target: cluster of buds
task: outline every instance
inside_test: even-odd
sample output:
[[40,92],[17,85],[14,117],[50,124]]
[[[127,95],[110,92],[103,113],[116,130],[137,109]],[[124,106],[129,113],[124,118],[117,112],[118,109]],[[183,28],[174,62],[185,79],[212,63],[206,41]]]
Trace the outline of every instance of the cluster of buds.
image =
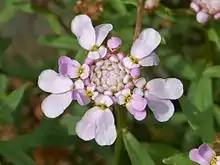
[[217,156],[215,151],[207,144],[204,144],[200,145],[198,149],[196,148],[191,150],[189,154],[189,156],[192,161],[197,163],[201,165],[219,165],[220,163],[220,156]]
[[220,18],[220,4],[219,0],[192,0],[191,4],[191,8],[197,13],[196,18],[199,23],[204,24],[211,18],[213,17],[215,20],[219,20]]
[[85,14],[89,16],[93,19],[97,19],[102,13],[104,9],[103,8],[104,4],[104,0],[77,0],[76,4],[73,9],[74,12],[78,14],[80,13]]
[[81,47],[89,52],[83,64],[81,64],[75,60],[65,56],[60,57],[59,62],[59,73],[49,69],[43,71],[40,75],[38,81],[38,86],[43,90],[52,94],[47,97],[42,103],[42,110],[47,117],[54,118],[62,114],[66,108],[70,105],[73,100],[76,100],[80,105],[84,106],[90,104],[95,105],[88,110],[76,126],[76,132],[79,137],[86,141],[94,139],[101,146],[113,144],[117,136],[113,111],[116,104],[126,107],[128,111],[136,120],[141,121],[146,117],[146,110],[147,106],[151,109],[156,119],[162,123],[170,119],[174,113],[174,106],[170,100],[178,99],[183,93],[183,85],[180,80],[173,78],[164,79],[158,78],[148,81],[143,77],[141,77],[141,67],[158,65],[159,59],[154,51],[161,42],[161,36],[157,31],[151,28],[143,30],[132,46],[129,54],[120,51],[120,47],[122,43],[121,39],[117,37],[111,37],[105,43],[104,41],[113,27],[111,24],[103,24],[93,27],[91,20],[87,15],[78,15],[72,20],[71,29]]

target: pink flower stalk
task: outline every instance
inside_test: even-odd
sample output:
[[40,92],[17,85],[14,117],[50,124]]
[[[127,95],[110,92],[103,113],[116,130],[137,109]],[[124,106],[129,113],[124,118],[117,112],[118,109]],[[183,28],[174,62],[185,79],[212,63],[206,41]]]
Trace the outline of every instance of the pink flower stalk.
[[[85,49],[89,51],[87,57],[82,65],[75,60],[65,56],[59,57],[59,73],[49,70],[43,71],[39,77],[38,83],[40,88],[45,91],[51,93],[57,97],[49,100],[45,99],[42,104],[42,109],[46,116],[52,118],[61,115],[71,102],[72,100],[76,100],[82,106],[92,103],[94,107],[88,110],[79,122],[77,123],[76,130],[77,135],[82,139],[87,141],[94,139],[100,145],[110,145],[114,143],[117,135],[112,111],[114,103],[126,107],[129,113],[137,120],[143,120],[147,114],[145,109],[148,103],[158,121],[166,121],[173,115],[174,109],[171,99],[176,99],[182,95],[183,89],[181,82],[171,81],[172,79],[167,83],[160,80],[152,80],[145,85],[139,86],[139,81],[144,79],[141,75],[141,66],[151,66],[159,64],[159,59],[154,52],[161,40],[159,33],[153,29],[145,29],[134,43],[128,56],[123,52],[118,52],[122,43],[121,39],[117,37],[112,37],[107,40],[107,45],[102,44],[104,40],[112,29],[112,24],[103,24],[93,28],[90,18],[85,15],[79,15],[74,18],[71,25],[72,31],[76,36],[80,45]],[[155,102],[159,102],[159,106],[155,108]],[[147,94],[148,85],[151,93]],[[159,93],[157,90],[158,86],[161,90]],[[169,87],[170,84],[173,88]]]
[[213,17],[215,20],[219,20],[220,18],[220,5],[219,0],[190,0],[192,1],[190,7],[197,13],[196,18],[199,23],[204,24],[211,18]]
[[201,165],[220,165],[220,157],[216,155],[215,151],[213,151],[211,147],[207,144],[203,144],[201,145],[200,145],[198,149],[192,149],[189,154],[189,156],[192,161]]

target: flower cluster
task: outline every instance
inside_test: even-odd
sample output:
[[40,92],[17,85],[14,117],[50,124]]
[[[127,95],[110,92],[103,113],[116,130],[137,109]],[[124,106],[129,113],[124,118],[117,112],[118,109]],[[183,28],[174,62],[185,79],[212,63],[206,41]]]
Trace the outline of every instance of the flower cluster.
[[219,165],[220,163],[220,157],[218,156],[216,156],[216,152],[214,151],[213,150],[208,144],[203,144],[201,145],[200,145],[198,149],[192,149],[189,154],[190,159],[195,162],[201,165]]
[[203,24],[205,23],[212,17],[217,20],[220,19],[220,4],[219,0],[192,0],[191,4],[191,8],[197,13],[196,18],[199,23]]
[[137,120],[143,120],[146,116],[146,110],[147,105],[152,111],[155,117],[159,121],[164,122],[170,119],[174,112],[174,106],[170,100],[177,99],[183,94],[183,86],[180,80],[173,78],[164,79],[158,78],[148,81],[143,77],[141,77],[141,67],[158,65],[160,58],[153,52],[161,42],[161,35],[155,30],[150,28],[144,30],[132,45],[130,53],[127,55],[119,50],[122,43],[121,39],[113,36],[107,39],[107,42],[103,42],[114,27],[110,24],[103,24],[93,27],[91,20],[87,15],[78,15],[73,20],[71,24],[71,30],[75,35],[81,47],[89,52],[83,64],[81,64],[75,60],[65,56],[60,57],[59,62],[59,73],[49,69],[42,72],[39,77],[38,84],[41,89],[52,94],[47,97],[42,103],[42,110],[47,117],[54,118],[62,114],[74,99],[81,105],[93,104],[94,106],[85,113],[81,120],[77,123],[76,130],[77,135],[82,139],[86,141],[94,139],[100,145],[109,145],[113,144],[117,136],[113,112],[114,105],[118,104],[127,108],[128,112]]

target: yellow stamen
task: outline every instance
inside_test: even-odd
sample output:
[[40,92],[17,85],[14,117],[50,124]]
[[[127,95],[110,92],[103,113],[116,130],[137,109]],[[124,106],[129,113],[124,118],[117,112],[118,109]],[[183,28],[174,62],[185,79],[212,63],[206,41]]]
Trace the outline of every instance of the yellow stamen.
[[92,51],[96,51],[100,48],[96,45],[94,45],[91,50]]
[[132,95],[130,94],[126,96],[125,99],[125,104],[129,103],[132,97]]
[[87,96],[91,98],[93,95],[92,91],[88,90],[87,89],[86,94]]
[[217,162],[218,160],[216,156],[215,157],[214,156],[210,162],[210,165],[217,165]]
[[81,74],[83,73],[83,68],[81,66],[78,70],[78,73]]
[[102,110],[104,110],[108,108],[105,104],[102,104],[98,105]]
[[138,59],[136,57],[130,56],[131,61],[136,64],[138,64]]

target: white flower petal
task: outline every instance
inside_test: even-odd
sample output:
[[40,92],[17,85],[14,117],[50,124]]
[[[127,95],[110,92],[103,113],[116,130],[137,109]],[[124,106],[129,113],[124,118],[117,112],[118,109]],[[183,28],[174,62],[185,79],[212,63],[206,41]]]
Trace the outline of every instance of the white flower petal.
[[146,84],[146,79],[142,77],[138,79],[135,81],[135,86],[139,88],[144,88],[144,87]]
[[82,80],[81,79],[77,79],[79,80],[76,80],[74,84],[76,89],[84,89],[84,84]]
[[96,60],[100,58],[100,55],[98,51],[90,51],[88,54],[88,58],[95,60]]
[[123,95],[121,95],[117,97],[117,101],[119,105],[121,105],[125,104],[125,96]]
[[143,30],[140,35],[136,40],[132,46],[131,51],[131,55],[137,58],[141,59],[149,55],[155,50],[160,43],[161,41],[161,37],[159,33],[155,30],[151,28],[149,28],[144,30]]
[[152,53],[148,56],[139,61],[139,64],[142,66],[155,66],[159,65],[160,60],[159,59],[159,58],[156,53],[152,52],[154,53]]
[[141,96],[145,96],[144,95],[143,89],[139,88],[134,88],[133,90],[133,94],[137,94]]
[[123,60],[123,64],[126,68],[131,69],[138,67],[139,67],[139,65],[132,62],[130,57],[125,57]]
[[101,146],[111,145],[115,142],[117,135],[116,128],[114,122],[114,117],[112,113],[109,109],[105,109],[107,110],[102,111],[102,113],[99,117],[96,123],[97,125],[95,139],[98,145],[99,144]]
[[58,94],[52,94],[45,98],[42,103],[41,106],[43,113],[49,118],[53,118],[57,117],[62,114],[67,107],[71,104],[72,98],[72,92],[66,92],[68,93]]
[[103,24],[99,25],[95,27],[96,39],[96,45],[99,46],[100,46],[107,36],[109,32],[113,29],[113,26],[110,24]]
[[177,99],[181,97],[183,93],[183,85],[181,81],[175,78],[161,79],[163,78],[157,78],[152,80],[147,83],[147,88],[150,93],[155,96],[161,99]]
[[167,121],[173,116],[174,112],[174,106],[170,100],[161,100],[157,98],[150,95],[150,94],[147,96],[147,100],[149,108],[151,109],[155,117],[158,121],[163,122]]
[[87,141],[91,140],[95,138],[96,126],[96,121],[99,117],[100,116],[102,111],[99,107],[95,106],[87,111],[79,122],[77,123],[76,128],[76,134],[82,139],[86,141]]
[[123,89],[122,91],[122,95],[126,96],[130,94],[131,94],[131,90],[127,88],[128,89]]
[[87,50],[91,50],[95,44],[95,32],[93,28],[94,27],[91,27],[87,26],[83,28],[82,31],[82,35],[78,37],[77,38],[79,43],[83,48]]
[[44,70],[39,76],[38,80],[38,84],[39,88],[46,92],[53,93],[61,93],[66,92],[72,89],[73,85],[73,84],[72,80],[66,77],[64,77],[60,75],[56,72],[52,70],[48,69],[49,70]]
[[107,55],[107,49],[103,46],[101,46],[98,51],[100,57],[103,58]]
[[100,94],[100,95],[97,96],[95,100],[95,103],[99,105],[103,104],[109,107],[113,104],[113,102],[110,96]]

